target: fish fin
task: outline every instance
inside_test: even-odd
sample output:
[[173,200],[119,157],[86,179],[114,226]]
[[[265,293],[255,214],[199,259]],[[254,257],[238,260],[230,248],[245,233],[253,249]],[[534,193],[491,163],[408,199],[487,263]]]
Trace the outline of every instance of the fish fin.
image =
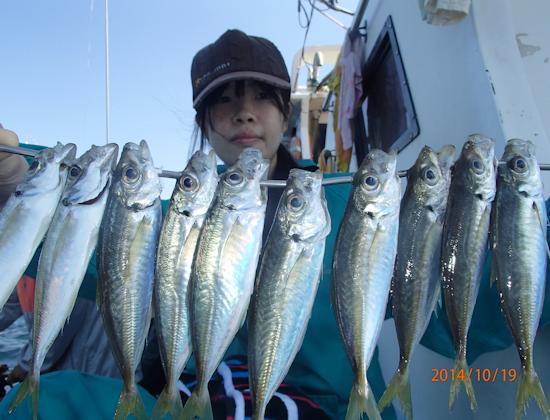
[[534,398],[539,407],[546,417],[548,419],[550,419],[550,407],[537,374],[533,370],[532,373],[527,375],[520,375],[516,403],[516,410],[515,419],[520,420],[525,414],[529,399]]
[[452,410],[458,396],[460,388],[460,383],[464,384],[465,389],[467,395],[470,402],[470,407],[472,411],[477,411],[477,403],[473,387],[468,374],[469,370],[465,358],[457,358],[455,362],[454,372],[463,372],[463,375],[455,375],[455,378],[451,382],[449,401],[449,410]]
[[191,396],[187,401],[183,410],[182,419],[193,419],[197,417],[201,420],[213,420],[213,415],[208,388],[205,386],[203,391],[199,394],[195,392],[199,390],[197,386]]
[[119,398],[115,413],[114,420],[126,420],[131,414],[138,420],[144,420],[148,419],[148,418],[142,398],[135,387],[130,391],[126,391],[124,388]]
[[382,420],[374,397],[366,380],[363,384],[354,383],[351,392],[345,420],[353,420],[362,418],[363,414],[367,414],[369,420]]
[[38,418],[39,386],[39,377],[33,377],[30,373],[22,383],[19,388],[14,398],[11,402],[8,409],[8,413],[12,414],[28,396],[30,393],[32,400],[32,416],[33,420],[39,419]]
[[163,390],[158,399],[153,409],[152,416],[151,418],[154,420],[162,420],[165,416],[170,415],[172,419],[179,419],[183,418],[183,407],[181,399],[178,392],[170,392],[167,385]]
[[384,408],[390,405],[392,401],[396,396],[398,397],[405,415],[407,419],[412,420],[412,405],[411,392],[409,378],[409,372],[408,367],[404,367],[403,369],[399,368],[391,379],[389,384],[378,403],[378,409],[382,412]]
[[541,228],[548,257],[550,258],[550,249],[547,240],[547,224],[546,217],[544,217],[544,213],[543,213],[541,208],[538,206],[536,202],[533,202],[533,207],[537,215]]

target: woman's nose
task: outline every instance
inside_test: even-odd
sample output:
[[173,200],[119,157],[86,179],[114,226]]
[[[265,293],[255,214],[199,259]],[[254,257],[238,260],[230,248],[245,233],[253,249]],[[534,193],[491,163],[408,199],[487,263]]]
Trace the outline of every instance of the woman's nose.
[[238,123],[253,122],[256,120],[255,112],[254,111],[253,101],[246,97],[240,98],[237,102],[237,109],[234,116],[234,121]]

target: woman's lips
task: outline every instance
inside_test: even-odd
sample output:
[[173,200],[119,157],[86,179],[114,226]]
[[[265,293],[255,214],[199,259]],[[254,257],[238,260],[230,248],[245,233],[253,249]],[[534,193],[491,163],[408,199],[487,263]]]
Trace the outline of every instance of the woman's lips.
[[246,137],[242,136],[244,137],[239,137],[235,138],[232,142],[236,144],[238,144],[242,146],[250,146],[260,141],[260,138],[252,136],[250,137]]

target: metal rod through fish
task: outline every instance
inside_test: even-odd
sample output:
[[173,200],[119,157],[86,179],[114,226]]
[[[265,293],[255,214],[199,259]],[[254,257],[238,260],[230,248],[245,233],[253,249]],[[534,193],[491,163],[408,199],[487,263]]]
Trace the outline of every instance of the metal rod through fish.
[[[34,157],[39,151],[22,147],[17,147],[5,145],[0,145],[0,152],[4,152],[18,154],[20,155]],[[322,183],[324,186],[347,183],[351,183],[353,178],[352,176],[340,176],[332,178],[325,178]],[[285,180],[267,180],[260,183],[263,187],[279,188],[283,188],[287,185]],[[177,179],[181,175],[181,171],[160,170],[160,177]],[[542,163],[538,163],[541,170],[546,171],[550,170],[550,164]],[[405,177],[407,174],[407,170],[397,171],[398,177]],[[502,164],[506,162],[498,162]]]

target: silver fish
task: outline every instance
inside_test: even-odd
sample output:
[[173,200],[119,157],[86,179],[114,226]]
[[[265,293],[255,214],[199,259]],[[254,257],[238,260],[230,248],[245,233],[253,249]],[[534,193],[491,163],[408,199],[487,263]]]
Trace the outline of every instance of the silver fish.
[[253,289],[256,270],[261,246],[266,204],[266,192],[260,186],[260,181],[266,174],[270,162],[263,159],[260,150],[246,147],[241,153],[236,163],[223,174],[218,184],[215,196],[199,236],[190,279],[190,315],[193,352],[196,360],[197,385],[184,408],[184,419],[192,419],[196,416],[203,420],[212,420],[212,412],[207,384],[220,362],[224,354],[243,322]]
[[[441,265],[442,286],[447,316],[452,334],[456,356],[454,372],[469,372],[466,360],[467,336],[479,288],[481,272],[486,255],[491,208],[496,188],[496,162],[494,156],[495,141],[482,135],[470,135],[464,145],[461,154],[454,167],[452,177],[444,226]],[[456,375],[456,380],[451,382],[449,404],[450,409],[454,404],[462,382],[465,387],[472,410],[478,409],[472,384],[466,377]]]
[[193,258],[198,236],[215,191],[218,179],[216,168],[216,154],[212,151],[207,155],[198,150],[191,158],[187,166],[176,183],[162,228],[157,255],[154,295],[155,319],[161,357],[165,371],[167,383],[157,402],[153,411],[153,418],[161,418],[168,413],[174,418],[180,418],[183,408],[176,383],[191,353],[190,326],[188,316],[188,286]]
[[394,397],[398,396],[407,418],[412,419],[412,405],[409,380],[409,364],[415,347],[420,340],[427,326],[440,294],[440,261],[443,224],[451,177],[450,168],[454,161],[455,147],[447,144],[436,154],[428,145],[422,149],[415,164],[408,172],[407,188],[401,202],[397,253],[391,291],[392,301],[392,309],[400,351],[399,366],[379,402],[380,410],[390,404]]
[[0,310],[1,310],[27,267],[44,236],[51,222],[66,182],[67,174],[67,163],[75,158],[76,146],[71,143],[64,145],[58,143],[54,147],[42,150],[38,153],[27,172],[23,181],[9,198],[0,214],[0,267],[2,271],[2,280],[0,284]]
[[375,149],[369,153],[354,176],[353,187],[338,233],[333,259],[332,300],[338,326],[355,375],[355,380],[351,392],[346,419],[359,419],[365,412],[371,420],[381,418],[373,395],[368,384],[366,375],[384,319],[397,248],[400,196],[400,182],[396,172],[396,154]]
[[502,310],[517,347],[522,367],[517,395],[516,410],[516,419],[520,419],[525,412],[529,398],[533,397],[547,418],[550,419],[550,408],[539,379],[533,366],[533,345],[543,305],[546,276],[547,254],[546,232],[547,228],[547,216],[539,168],[534,155],[534,144],[527,140],[513,139],[507,142],[502,159],[505,163],[499,166],[491,232],[491,246],[493,254],[492,281],[496,280]]
[[108,339],[121,372],[124,383],[115,414],[115,419],[125,419],[132,413],[139,419],[147,417],[141,397],[138,393],[135,381],[135,371],[141,358],[151,318],[151,305],[153,289],[156,250],[161,224],[160,192],[161,188],[157,169],[155,169],[149,149],[145,141],[141,141],[139,146],[133,143],[128,143],[124,146],[120,160],[115,171],[104,217],[101,226],[97,250],[98,270],[99,278],[97,288],[99,306]]
[[73,163],[69,170],[67,182],[46,237],[39,260],[35,293],[32,356],[29,374],[22,384],[10,406],[10,413],[30,392],[33,402],[33,417],[37,419],[40,371],[46,354],[71,313],[81,284],[97,241],[100,224],[107,200],[112,171],[116,162],[118,148],[117,144],[108,144],[100,147],[94,146]]
[[318,287],[325,246],[325,239],[330,231],[330,217],[322,190],[322,176],[320,172],[314,173],[299,169],[291,169],[287,183],[287,186],[280,199],[274,223],[269,233],[263,253],[249,313],[249,339],[248,343],[249,367],[253,412],[253,419],[263,419],[266,406],[287,373],[303,341]]

